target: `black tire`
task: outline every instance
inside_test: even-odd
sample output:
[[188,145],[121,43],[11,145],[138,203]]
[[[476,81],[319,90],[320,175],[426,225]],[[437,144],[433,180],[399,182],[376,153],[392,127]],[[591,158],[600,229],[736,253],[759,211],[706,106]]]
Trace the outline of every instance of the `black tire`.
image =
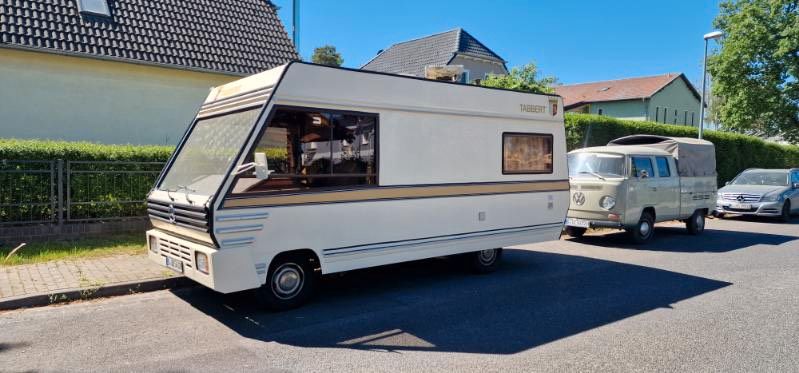
[[792,217],[791,214],[791,205],[790,200],[786,200],[783,205],[782,211],[781,213],[780,220],[783,222],[790,222]]
[[502,255],[502,248],[497,248],[493,249],[488,249],[480,251],[463,254],[463,258],[469,270],[474,273],[479,274],[485,274],[493,272],[496,270],[500,262]]
[[256,298],[263,307],[273,311],[282,311],[300,307],[309,301],[315,293],[319,278],[315,270],[316,262],[306,255],[287,255],[276,257],[272,262],[268,271],[266,284],[255,290]]
[[587,230],[586,228],[568,226],[565,228],[566,234],[574,238],[579,238],[583,237]]
[[643,212],[641,217],[638,223],[634,227],[626,229],[632,241],[637,244],[642,244],[647,242],[651,239],[654,234],[654,218],[651,213],[647,212]]
[[695,235],[699,235],[704,231],[705,227],[705,213],[701,210],[696,210],[686,221],[686,227],[690,234]]

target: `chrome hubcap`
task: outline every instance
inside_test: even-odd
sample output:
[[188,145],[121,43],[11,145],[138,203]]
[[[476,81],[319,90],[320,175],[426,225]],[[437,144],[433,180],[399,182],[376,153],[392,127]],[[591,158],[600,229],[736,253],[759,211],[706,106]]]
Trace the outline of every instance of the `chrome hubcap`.
[[272,288],[274,295],[281,299],[288,299],[292,298],[298,294],[302,288],[304,280],[304,273],[301,267],[294,263],[287,263],[280,266],[275,272],[272,282]]
[[479,260],[481,264],[486,265],[491,265],[496,259],[497,254],[497,250],[495,249],[486,249],[488,250],[484,250],[480,251],[479,256]]
[[640,232],[642,236],[647,236],[649,235],[651,231],[651,227],[649,223],[645,221],[641,223],[640,228]]

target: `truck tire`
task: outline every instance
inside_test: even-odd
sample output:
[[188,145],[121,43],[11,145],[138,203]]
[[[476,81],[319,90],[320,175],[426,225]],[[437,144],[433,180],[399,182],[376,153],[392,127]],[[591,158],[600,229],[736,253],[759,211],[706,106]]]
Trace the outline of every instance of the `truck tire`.
[[791,221],[791,204],[790,200],[786,200],[783,205],[780,218],[781,221],[787,223]]
[[273,311],[283,311],[299,307],[308,302],[314,294],[317,286],[318,278],[310,259],[306,255],[296,254],[276,257],[271,263],[265,284],[255,290],[255,295],[261,306]]
[[686,221],[686,227],[690,234],[695,235],[699,235],[704,231],[705,225],[705,216],[703,210],[696,210]]
[[463,254],[463,258],[471,272],[478,274],[485,274],[493,272],[497,269],[502,255],[502,248],[497,248],[493,249],[488,249],[480,251]]
[[579,238],[583,237],[587,230],[586,228],[568,226],[565,230],[568,235],[574,238]]
[[651,213],[647,212],[643,212],[639,221],[635,226],[626,229],[632,241],[637,244],[642,244],[647,242],[651,239],[654,234],[654,218]]

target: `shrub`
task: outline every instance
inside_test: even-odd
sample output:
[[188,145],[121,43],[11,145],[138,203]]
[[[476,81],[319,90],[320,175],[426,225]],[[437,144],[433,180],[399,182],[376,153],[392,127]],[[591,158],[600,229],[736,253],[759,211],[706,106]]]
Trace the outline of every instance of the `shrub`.
[[[733,133],[714,131],[705,131],[704,138],[714,143],[716,150],[717,167],[719,184],[728,181],[747,168],[784,168],[799,167],[799,146],[784,145],[768,142],[756,137]],[[587,146],[601,146],[616,138],[636,134],[647,134],[677,137],[697,137],[698,129],[694,127],[662,124],[653,122],[624,120],[603,116],[567,113],[565,117],[567,141],[567,148],[571,150]]]

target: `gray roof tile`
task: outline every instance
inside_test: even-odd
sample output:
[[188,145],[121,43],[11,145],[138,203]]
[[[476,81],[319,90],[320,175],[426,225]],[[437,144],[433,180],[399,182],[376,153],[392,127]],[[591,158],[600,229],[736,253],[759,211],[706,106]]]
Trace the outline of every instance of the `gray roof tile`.
[[463,29],[458,28],[453,30],[395,44],[380,53],[361,68],[365,70],[402,74],[409,74],[417,76],[424,76],[424,67],[431,65],[447,65],[456,54],[470,55],[499,62],[504,64],[504,60]]
[[0,2],[0,45],[61,53],[69,53],[202,70],[208,70],[242,75],[255,73],[298,59],[298,55],[271,3],[265,0],[220,1],[216,0],[108,0],[111,18],[78,13],[77,0],[11,0]]

